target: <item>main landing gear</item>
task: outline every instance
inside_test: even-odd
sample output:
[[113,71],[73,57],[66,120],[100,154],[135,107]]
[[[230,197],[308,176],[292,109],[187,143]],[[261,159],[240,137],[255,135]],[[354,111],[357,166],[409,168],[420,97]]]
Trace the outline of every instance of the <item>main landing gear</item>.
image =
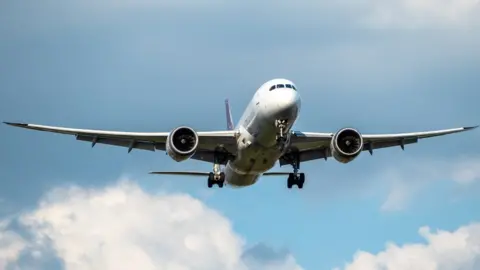
[[302,189],[305,181],[305,175],[304,173],[300,173],[294,174],[296,173],[290,173],[287,182],[287,186],[290,190],[294,185],[297,185],[299,189]]
[[305,181],[305,174],[303,173],[299,173],[298,171],[300,167],[300,163],[298,155],[295,155],[295,156],[292,161],[292,166],[294,170],[294,172],[289,174],[287,182],[287,186],[290,190],[295,184],[300,189],[302,189]]
[[219,188],[223,188],[225,180],[225,173],[220,171],[220,165],[217,158],[215,158],[215,160],[213,168],[213,172],[209,173],[208,180],[208,188],[212,188],[216,183],[219,187]]

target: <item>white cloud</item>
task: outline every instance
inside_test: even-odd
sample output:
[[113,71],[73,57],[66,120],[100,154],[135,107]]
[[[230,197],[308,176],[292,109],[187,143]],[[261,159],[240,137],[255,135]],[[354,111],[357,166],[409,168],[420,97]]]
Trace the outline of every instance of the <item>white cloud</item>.
[[445,180],[453,181],[463,186],[468,186],[476,182],[480,182],[480,157],[463,157],[452,160],[448,160],[444,159],[440,160],[411,160],[405,164],[396,163],[394,167],[390,167],[382,171],[376,176],[379,182],[389,182],[391,186],[386,200],[382,206],[382,210],[390,211],[403,209],[408,203],[409,199],[426,186],[433,182]]
[[17,260],[19,256],[21,251],[26,247],[26,242],[22,238],[22,237],[13,231],[7,228],[9,223],[8,221],[2,221],[0,224],[0,270],[5,269],[8,264]]
[[478,22],[477,18],[480,14],[479,0],[386,0],[370,0],[367,5],[371,5],[371,12],[366,19],[366,22],[373,26],[380,27],[393,27],[408,28],[431,27],[439,28],[455,26],[467,26]]
[[[335,21],[335,25],[374,28],[414,28],[431,27],[440,28],[456,26],[471,26],[479,23],[480,10],[479,6],[480,0],[361,0],[317,1],[301,0],[293,2],[289,1],[271,1],[263,2],[253,1],[233,2],[217,0],[201,0],[195,1],[189,0],[167,1],[142,0],[98,1],[86,0],[58,4],[58,1],[43,1],[41,6],[34,3],[26,12],[34,11],[32,15],[42,14],[46,11],[59,11],[67,14],[56,14],[52,17],[57,17],[68,22],[75,22],[81,24],[88,23],[93,19],[97,21],[108,21],[112,18],[125,16],[125,12],[148,11],[154,11],[165,16],[177,15],[184,16],[186,20],[190,20],[189,15],[196,14],[191,20],[195,24],[200,18],[208,19],[215,18],[221,20],[227,19],[222,23],[228,23],[239,19],[243,21],[245,12],[254,17],[255,23],[272,24],[269,15],[274,14],[281,14],[302,13],[303,17],[296,17],[292,20],[282,20],[274,21],[276,26],[284,25],[286,27],[293,25],[299,27],[328,24],[331,28],[331,22]],[[41,24],[51,20],[48,16],[42,16]],[[23,5],[14,6],[20,8],[25,6]],[[228,15],[223,17],[219,15]]]
[[[242,270],[250,269],[242,258],[244,251],[244,240],[233,231],[230,221],[219,213],[205,205],[201,201],[184,194],[163,194],[153,195],[146,193],[135,184],[128,181],[123,181],[117,185],[101,189],[87,189],[78,187],[58,188],[49,193],[40,203],[38,208],[20,217],[19,222],[33,236],[29,241],[29,250],[33,258],[40,258],[43,251],[53,250],[68,270],[81,269],[116,269],[227,269]],[[0,243],[7,243],[0,246],[0,263],[4,261],[4,266],[10,261],[16,260],[20,251],[27,246],[19,236],[5,231],[0,235]],[[275,260],[281,262],[282,269],[301,269],[288,253],[283,260]],[[266,266],[276,262],[271,260],[259,261]],[[9,252],[1,252],[8,249]]]
[[463,184],[470,184],[476,181],[480,181],[480,159],[466,159],[461,162],[453,164],[451,170],[451,175],[452,179],[458,183]]
[[475,270],[480,269],[480,222],[458,228],[455,232],[452,232],[440,230],[436,232],[432,232],[429,227],[423,227],[419,229],[419,234],[426,240],[426,244],[407,244],[400,246],[393,243],[388,243],[385,250],[375,254],[364,251],[359,251],[355,254],[352,262],[345,265],[343,270],[358,270],[362,269],[375,270]]

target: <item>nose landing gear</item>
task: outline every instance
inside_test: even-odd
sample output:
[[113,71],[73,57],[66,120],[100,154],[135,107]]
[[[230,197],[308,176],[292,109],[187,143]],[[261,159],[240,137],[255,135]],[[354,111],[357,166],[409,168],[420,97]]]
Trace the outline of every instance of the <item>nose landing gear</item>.
[[278,132],[276,136],[276,140],[278,149],[283,152],[288,142],[288,134],[285,133],[286,127],[287,129],[288,119],[282,119],[280,120],[276,120],[275,124],[277,129],[278,129]]
[[280,120],[276,120],[275,124],[277,129],[278,129],[277,137],[277,141],[280,140],[285,140],[286,136],[285,132],[286,126],[287,128],[288,120],[286,119],[278,119]]

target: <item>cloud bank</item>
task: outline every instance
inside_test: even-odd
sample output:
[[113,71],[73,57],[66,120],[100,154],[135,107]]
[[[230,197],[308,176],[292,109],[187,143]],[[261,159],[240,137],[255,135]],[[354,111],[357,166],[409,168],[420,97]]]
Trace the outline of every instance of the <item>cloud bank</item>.
[[480,0],[391,0],[387,1],[377,0],[366,1],[371,5],[371,13],[366,19],[367,23],[372,26],[394,28],[417,28],[432,27],[436,28],[453,27],[459,27],[471,26],[478,22],[478,16],[480,13]]
[[[426,243],[422,244],[407,244],[400,246],[393,243],[388,243],[385,250],[375,254],[363,251],[360,251],[355,254],[352,262],[345,265],[344,270],[407,270],[473,270],[480,269],[480,223],[474,223],[461,227],[452,232],[441,230],[434,232],[428,227],[423,227],[419,229],[419,234],[425,239]],[[335,269],[340,270],[340,268]]]
[[246,249],[244,238],[235,233],[229,220],[197,199],[185,194],[164,194],[150,195],[132,182],[124,180],[115,185],[101,189],[90,189],[77,187],[57,188],[50,192],[42,199],[37,208],[22,215],[16,219],[28,236],[23,236],[11,227],[12,222],[3,221],[0,233],[0,269],[6,269],[10,265],[24,264],[28,257],[28,268],[38,269],[39,264],[52,252],[67,270],[84,269],[145,269],[230,269],[234,270],[261,269],[302,269],[290,254],[283,253],[268,257],[250,255],[257,248]]

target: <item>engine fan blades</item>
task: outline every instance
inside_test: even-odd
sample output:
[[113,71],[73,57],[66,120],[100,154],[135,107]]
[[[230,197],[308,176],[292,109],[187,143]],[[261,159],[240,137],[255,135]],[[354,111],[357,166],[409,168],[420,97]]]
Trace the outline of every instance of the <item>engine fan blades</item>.
[[175,146],[179,149],[183,151],[186,151],[194,147],[195,145],[195,138],[194,136],[186,135],[182,135],[175,139]]
[[360,140],[357,138],[353,136],[348,136],[346,137],[341,139],[339,147],[343,150],[342,151],[349,154],[354,153],[359,149],[360,145]]

